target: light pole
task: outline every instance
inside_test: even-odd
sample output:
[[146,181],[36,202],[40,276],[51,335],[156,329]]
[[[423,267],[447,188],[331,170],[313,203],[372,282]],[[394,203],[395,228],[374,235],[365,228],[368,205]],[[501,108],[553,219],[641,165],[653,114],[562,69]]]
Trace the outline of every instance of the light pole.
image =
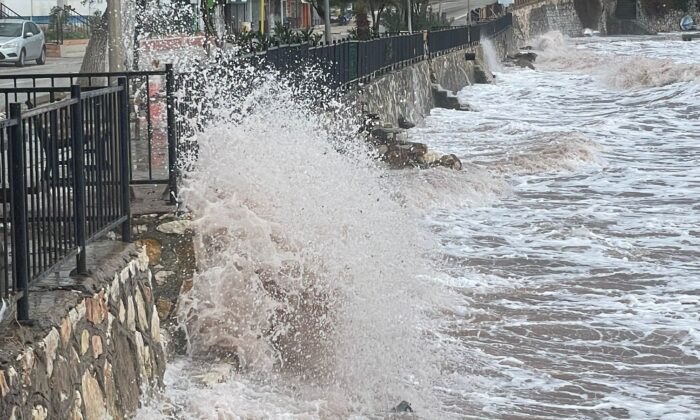
[[261,35],[265,33],[265,0],[260,0],[260,31]]
[[325,34],[325,38],[326,44],[328,44],[332,43],[332,36],[330,24],[330,11],[329,0],[324,0],[324,20]]
[[284,25],[284,7],[283,0],[281,0],[279,1],[280,9],[280,20],[282,25]]
[[407,2],[407,12],[408,22],[407,20],[408,26],[408,32],[411,33],[412,33],[412,15],[411,4],[411,0],[406,0]]
[[471,13],[470,0],[467,0],[467,27],[468,43],[471,47]]

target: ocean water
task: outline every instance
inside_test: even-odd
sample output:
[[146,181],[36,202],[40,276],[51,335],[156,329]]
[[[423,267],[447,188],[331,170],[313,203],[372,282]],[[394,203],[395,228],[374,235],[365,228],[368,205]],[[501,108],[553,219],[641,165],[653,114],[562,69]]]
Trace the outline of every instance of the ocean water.
[[690,419],[700,414],[700,111],[700,42],[680,42],[680,36],[566,39],[553,32],[535,42],[537,71],[501,66],[493,84],[470,86],[458,93],[476,112],[434,110],[422,126],[409,131],[410,139],[462,158],[465,170],[389,171],[376,167],[363,148],[337,140],[350,130],[343,120],[346,110],[341,105],[321,115],[307,112],[310,106],[272,77],[246,92],[246,119],[221,111],[210,128],[199,134],[200,160],[186,177],[184,198],[196,221],[199,270],[193,290],[180,307],[179,318],[190,339],[188,355],[172,361],[166,373],[166,390],[145,402],[139,418],[301,419],[394,418],[391,408],[405,399],[415,410],[408,418],[645,418]]

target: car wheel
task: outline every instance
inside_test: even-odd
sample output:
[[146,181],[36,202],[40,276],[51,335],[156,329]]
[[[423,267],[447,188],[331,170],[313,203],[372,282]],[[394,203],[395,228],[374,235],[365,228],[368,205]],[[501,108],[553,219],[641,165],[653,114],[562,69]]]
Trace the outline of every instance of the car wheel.
[[39,65],[44,65],[46,62],[46,49],[45,46],[42,50],[40,57],[36,60],[36,63]]
[[22,49],[19,56],[17,63],[16,61],[16,66],[19,67],[24,67],[25,64],[26,52],[24,49]]

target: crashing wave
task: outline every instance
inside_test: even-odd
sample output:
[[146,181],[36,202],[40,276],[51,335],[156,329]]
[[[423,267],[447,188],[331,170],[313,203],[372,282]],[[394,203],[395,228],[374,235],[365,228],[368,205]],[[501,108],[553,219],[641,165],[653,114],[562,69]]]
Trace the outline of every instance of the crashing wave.
[[544,34],[533,41],[532,46],[538,53],[537,61],[538,65],[546,69],[579,72],[593,75],[610,87],[618,89],[629,89],[643,87],[658,87],[680,82],[700,82],[700,66],[695,64],[677,63],[668,59],[657,59],[634,56],[627,56],[607,54],[599,54],[570,45],[559,31],[555,31]]

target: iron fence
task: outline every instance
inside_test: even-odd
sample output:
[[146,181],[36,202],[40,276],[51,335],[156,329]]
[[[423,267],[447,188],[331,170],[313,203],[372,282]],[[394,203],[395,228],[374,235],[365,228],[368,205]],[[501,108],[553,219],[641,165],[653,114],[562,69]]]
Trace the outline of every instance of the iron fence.
[[79,13],[69,5],[65,5],[62,9],[59,9],[51,15],[45,32],[47,42],[51,42],[59,44],[63,44],[66,39],[85,39],[89,38],[92,31],[91,24],[91,18],[83,15]]
[[44,106],[23,108],[22,103],[12,103],[9,107],[9,118],[0,121],[0,142],[2,154],[2,218],[3,272],[0,298],[17,298],[17,320],[29,320],[28,285],[55,271],[56,267],[72,257],[76,257],[76,274],[87,274],[85,245],[120,226],[123,241],[130,241],[129,152],[129,134],[126,117],[128,102],[126,78],[121,78],[117,86],[82,92],[79,85],[72,86],[70,97]]
[[24,18],[12,9],[7,6],[3,3],[0,3],[0,19],[12,19],[19,18],[17,19],[22,19]]
[[431,57],[441,55],[471,45],[478,44],[484,38],[491,38],[499,34],[512,26],[512,14],[508,13],[496,19],[481,21],[475,25],[454,27],[429,32],[429,38],[428,47]]
[[170,174],[175,157],[176,132],[168,129],[174,125],[168,123],[174,119],[174,108],[168,105],[168,98],[173,98],[175,86],[167,84],[168,75],[173,73],[172,66],[168,65],[165,70],[128,72],[87,73],[29,74],[0,75],[0,106],[5,113],[10,103],[30,101],[35,104],[50,103],[68,96],[72,85],[79,83],[85,91],[114,86],[119,78],[126,78],[129,97],[127,124],[130,130],[132,169],[131,184],[156,184],[169,185],[171,201],[173,203],[177,188]]

